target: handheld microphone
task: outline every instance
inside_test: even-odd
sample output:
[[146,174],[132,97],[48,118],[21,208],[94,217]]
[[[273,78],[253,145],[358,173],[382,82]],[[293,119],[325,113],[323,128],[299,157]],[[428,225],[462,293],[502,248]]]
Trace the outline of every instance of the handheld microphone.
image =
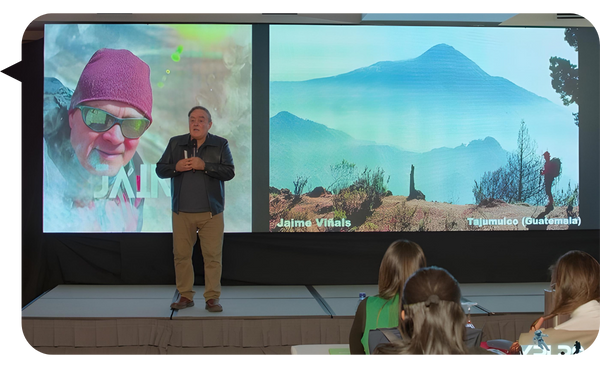
[[[197,149],[197,141],[196,139],[192,139],[193,143],[192,144],[193,151],[191,152],[193,152],[193,156],[191,157],[196,157]],[[193,169],[192,172],[195,173],[195,169]]]

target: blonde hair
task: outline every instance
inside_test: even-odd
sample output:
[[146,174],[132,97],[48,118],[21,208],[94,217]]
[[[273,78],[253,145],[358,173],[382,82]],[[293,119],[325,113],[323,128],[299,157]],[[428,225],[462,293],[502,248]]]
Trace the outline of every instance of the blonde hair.
[[554,309],[546,318],[550,318],[559,314],[570,314],[578,307],[592,300],[600,301],[600,265],[597,260],[587,253],[582,251],[575,250],[568,252],[559,258],[556,264],[550,268],[552,271],[552,283],[555,284],[554,303]]
[[402,239],[394,242],[389,246],[384,255],[379,270],[378,286],[379,292],[379,297],[387,300],[391,300],[397,295],[402,295],[403,287],[406,281],[412,274],[420,268],[426,267],[426,260],[423,251],[419,245],[411,241]]
[[388,354],[467,354],[467,348],[464,341],[466,317],[460,303],[461,293],[458,283],[446,270],[435,267],[419,269],[406,282],[402,299],[403,309],[405,313],[404,321],[398,326],[403,337],[400,342],[380,345],[375,349],[375,353]]

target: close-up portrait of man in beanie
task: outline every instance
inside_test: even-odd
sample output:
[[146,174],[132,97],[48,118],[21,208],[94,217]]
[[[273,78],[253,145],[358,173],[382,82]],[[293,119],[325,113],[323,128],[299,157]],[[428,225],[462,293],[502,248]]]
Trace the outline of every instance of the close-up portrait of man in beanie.
[[150,68],[146,63],[129,51],[103,48],[95,52],[84,68],[73,92],[55,78],[45,78],[44,89],[44,141],[45,145],[44,202],[44,222],[51,230],[65,231],[71,228],[89,231],[140,231],[142,226],[142,213],[144,198],[135,198],[135,192],[139,187],[141,158],[136,151],[141,137],[152,123],[152,92],[150,80]]

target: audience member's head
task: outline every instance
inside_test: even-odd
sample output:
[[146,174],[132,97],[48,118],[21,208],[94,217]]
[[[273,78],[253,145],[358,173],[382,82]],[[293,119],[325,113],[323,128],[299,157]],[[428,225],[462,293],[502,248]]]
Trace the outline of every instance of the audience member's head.
[[417,270],[406,282],[402,297],[402,320],[399,327],[403,337],[398,343],[381,345],[376,349],[375,353],[392,354],[467,354],[467,348],[464,341],[466,317],[460,303],[461,293],[457,281],[445,270],[434,266]]
[[380,266],[378,284],[380,298],[391,299],[396,295],[401,295],[404,284],[412,274],[420,268],[426,267],[426,260],[423,251],[419,245],[411,241],[405,240],[397,240],[390,245],[384,255]]
[[555,265],[551,267],[552,273],[552,283],[555,287],[554,304],[554,308],[550,315],[565,314],[570,314],[578,307],[592,300],[600,301],[600,265],[597,260],[587,253],[582,251],[575,250],[568,252],[560,257]]

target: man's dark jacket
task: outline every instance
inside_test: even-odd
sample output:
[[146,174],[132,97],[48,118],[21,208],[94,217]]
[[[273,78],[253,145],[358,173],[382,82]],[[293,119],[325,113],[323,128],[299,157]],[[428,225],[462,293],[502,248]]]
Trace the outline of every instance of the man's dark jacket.
[[[205,161],[204,177],[206,189],[206,193],[212,214],[215,215],[224,211],[224,181],[231,180],[234,176],[234,164],[227,140],[223,138],[209,133],[206,138],[205,142],[200,149],[197,156]],[[177,172],[175,168],[178,161],[184,158],[184,149],[189,153],[192,151],[192,141],[189,134],[172,137],[163,155],[157,164],[156,171],[157,175],[161,178],[171,178],[172,211],[179,214],[179,202],[180,194],[183,178],[183,172]]]

